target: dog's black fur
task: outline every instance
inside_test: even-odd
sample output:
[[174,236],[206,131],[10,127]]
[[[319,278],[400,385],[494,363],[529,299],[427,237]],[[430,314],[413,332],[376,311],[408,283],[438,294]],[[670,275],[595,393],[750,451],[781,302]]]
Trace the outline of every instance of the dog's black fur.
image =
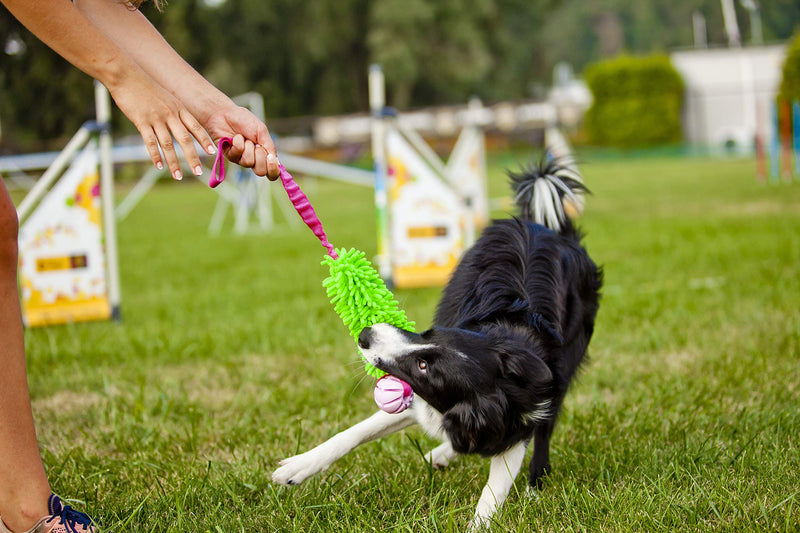
[[[521,212],[518,218],[495,221],[464,256],[443,293],[432,328],[420,334],[401,332],[407,343],[421,347],[395,359],[375,361],[377,367],[410,383],[415,393],[442,415],[442,426],[455,452],[494,456],[522,441],[534,440],[534,452],[529,468],[529,485],[538,487],[549,468],[549,441],[567,388],[585,356],[599,303],[602,275],[581,244],[581,236],[559,205],[555,212],[560,213],[556,231],[534,222],[534,185],[537,180],[559,180],[562,186],[549,187],[561,197],[571,192],[583,192],[583,186],[568,165],[552,160],[511,178]],[[368,327],[359,338],[362,348],[370,346],[371,333]]]

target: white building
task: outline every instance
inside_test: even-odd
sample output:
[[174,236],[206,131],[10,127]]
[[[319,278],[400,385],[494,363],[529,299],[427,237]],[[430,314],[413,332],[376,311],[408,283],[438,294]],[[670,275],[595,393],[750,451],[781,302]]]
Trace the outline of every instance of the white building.
[[671,57],[672,63],[682,76],[686,89],[683,116],[684,138],[689,142],[719,147],[726,146],[748,151],[752,149],[757,128],[764,134],[768,134],[772,105],[779,89],[786,49],[784,45],[737,48],[700,49],[672,52]]

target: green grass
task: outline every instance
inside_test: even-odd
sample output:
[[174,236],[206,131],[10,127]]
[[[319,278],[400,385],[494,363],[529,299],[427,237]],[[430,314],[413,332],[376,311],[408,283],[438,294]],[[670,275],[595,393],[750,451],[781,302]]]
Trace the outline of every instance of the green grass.
[[[299,487],[289,489],[271,485],[271,473],[280,459],[313,446],[376,410],[352,341],[320,287],[327,270],[319,264],[325,251],[308,230],[283,223],[270,235],[207,237],[206,229],[217,196],[199,184],[162,183],[119,227],[123,304],[123,323],[91,323],[26,331],[29,376],[41,445],[53,487],[115,531],[464,531],[489,472],[486,460],[464,456],[443,472],[429,470],[420,455],[435,443],[414,429],[365,446]],[[552,445],[553,472],[538,500],[524,496],[525,476],[521,474],[492,531],[798,531],[800,523],[800,189],[797,184],[761,185],[755,180],[753,161],[692,159],[616,160],[587,161],[581,166],[593,194],[581,221],[590,253],[605,270],[605,288],[589,362],[568,396]],[[333,244],[376,253],[372,191],[326,182],[305,184]],[[440,289],[396,291],[409,316],[422,329],[429,324]],[[506,194],[503,166],[518,167],[525,157],[508,154],[491,158],[491,196]]]

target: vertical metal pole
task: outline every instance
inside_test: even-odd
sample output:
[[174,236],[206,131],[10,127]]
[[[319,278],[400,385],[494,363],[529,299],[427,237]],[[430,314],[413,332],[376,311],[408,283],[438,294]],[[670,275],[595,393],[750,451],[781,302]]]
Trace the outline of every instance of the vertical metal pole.
[[780,139],[778,113],[778,105],[773,101],[770,105],[770,141],[769,145],[770,163],[770,178],[775,181],[779,180],[780,168],[779,170],[780,160]]
[[109,300],[113,320],[120,320],[121,316],[120,312],[121,298],[116,230],[113,169],[112,148],[112,142],[110,129],[111,109],[110,96],[106,88],[99,82],[95,80],[95,98],[97,121],[100,128],[99,140],[100,158],[100,176],[102,209],[106,259],[106,268]]
[[793,140],[794,164],[795,180],[800,180],[800,101],[796,100],[793,103]]
[[738,51],[742,91],[741,92],[742,96],[741,106],[745,131],[751,132],[755,132],[757,128],[756,121],[757,92],[754,60],[751,54],[745,48]]
[[372,115],[372,135],[371,139],[375,177],[375,196],[377,223],[378,251],[377,261],[380,276],[391,285],[392,270],[391,265],[391,255],[389,235],[388,196],[386,187],[387,175],[387,164],[385,150],[385,124],[383,114],[385,103],[385,82],[383,73],[380,65],[374,64],[369,67],[369,75],[368,79],[370,108]]
[[785,181],[792,181],[792,166],[791,162],[792,156],[792,150],[791,146],[792,140],[792,129],[791,106],[789,101],[781,101],[779,110],[781,154],[782,164],[782,176]]
[[741,36],[733,0],[721,0],[723,18],[726,33],[728,37],[729,47],[732,48],[737,48],[741,47]]
[[693,22],[694,44],[695,48],[707,48],[707,32],[705,16],[699,11],[694,11],[692,18]]
[[755,149],[756,169],[757,180],[762,183],[766,183],[768,174],[767,167],[767,159],[765,145],[765,136],[763,130],[763,120],[761,107],[757,102],[756,113]]

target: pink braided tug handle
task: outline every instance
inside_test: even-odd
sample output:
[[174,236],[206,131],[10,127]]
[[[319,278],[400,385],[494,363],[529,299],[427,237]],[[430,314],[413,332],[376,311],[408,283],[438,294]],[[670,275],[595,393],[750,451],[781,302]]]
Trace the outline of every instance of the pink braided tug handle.
[[333,246],[328,240],[321,223],[315,211],[307,197],[302,191],[289,173],[282,164],[279,164],[280,178],[288,197],[296,210],[306,224],[318,238],[322,244],[328,251],[328,255],[335,260],[339,258]]
[[[313,207],[307,197],[302,191],[282,164],[280,164],[280,179],[290,201],[304,222],[318,238],[328,251],[328,255],[334,259],[338,259],[338,255],[333,246],[328,240],[321,223]],[[220,138],[218,149],[209,180],[209,187],[214,188],[225,180],[225,168],[223,150],[232,145],[232,139],[228,137]]]

